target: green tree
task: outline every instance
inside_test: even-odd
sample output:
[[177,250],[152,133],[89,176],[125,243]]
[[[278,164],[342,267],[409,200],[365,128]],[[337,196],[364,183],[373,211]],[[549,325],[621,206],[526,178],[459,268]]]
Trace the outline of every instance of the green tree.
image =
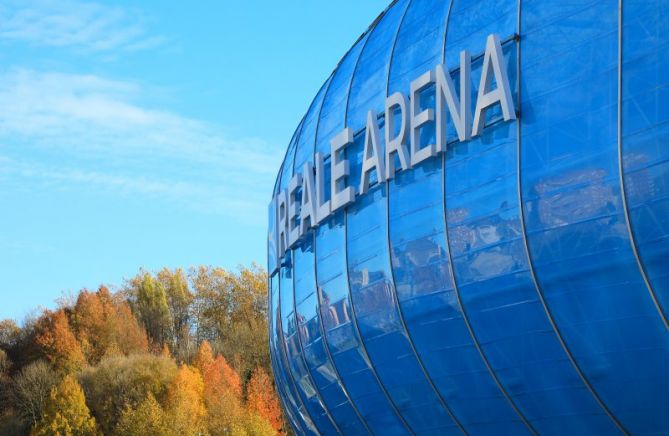
[[74,377],[68,374],[60,383],[52,389],[42,418],[38,425],[34,428],[32,433],[35,435],[62,435],[66,436],[73,435],[81,436],[98,435],[95,419],[91,417],[89,409],[86,404],[84,393]]
[[165,290],[171,319],[170,332],[170,336],[171,348],[180,360],[186,360],[191,351],[190,331],[191,323],[191,304],[193,300],[193,296],[189,288],[187,277],[182,269],[170,270],[165,268],[157,274],[157,279],[162,285]]
[[148,272],[142,271],[139,275],[129,281],[127,290],[132,300],[134,308],[154,345],[157,349],[161,349],[169,335],[171,320],[167,296],[165,288],[161,282],[157,280]]

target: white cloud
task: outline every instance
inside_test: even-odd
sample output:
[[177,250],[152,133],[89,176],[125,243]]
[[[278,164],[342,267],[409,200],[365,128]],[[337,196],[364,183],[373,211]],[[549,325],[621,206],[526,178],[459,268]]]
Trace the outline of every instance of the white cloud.
[[91,3],[78,2],[73,0],[37,0],[35,1],[11,1],[0,7],[0,40],[28,43],[39,46],[62,47],[71,47],[89,52],[134,51],[157,47],[165,43],[167,38],[147,35],[141,14],[137,11]]
[[10,179],[14,177],[47,183],[51,186],[95,186],[129,195],[139,195],[162,198],[201,210],[228,215],[241,220],[264,221],[273,181],[283,154],[281,147],[274,147],[257,138],[228,138],[220,127],[162,109],[149,108],[142,104],[142,88],[136,84],[95,76],[14,69],[0,73],[0,151],[6,158],[0,160],[0,175]]

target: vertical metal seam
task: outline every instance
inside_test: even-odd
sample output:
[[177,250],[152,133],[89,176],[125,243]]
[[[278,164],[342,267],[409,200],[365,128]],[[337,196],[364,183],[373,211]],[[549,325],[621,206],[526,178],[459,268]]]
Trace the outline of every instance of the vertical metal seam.
[[[291,419],[292,412],[289,406],[289,402],[285,393],[284,388],[277,380],[280,376],[279,374],[280,370],[276,361],[277,357],[273,351],[272,331],[273,319],[274,317],[272,313],[273,311],[271,304],[271,275],[268,280],[269,284],[268,293],[270,297],[268,307],[268,327],[270,335],[269,338],[270,362],[275,376],[274,380],[281,399],[281,402],[285,409],[286,415],[290,421],[295,421],[290,423],[295,428],[299,428],[300,432],[295,431],[298,434],[302,434],[306,435],[306,431],[302,427],[297,419]],[[278,279],[279,274],[277,274]]]
[[[385,180],[386,194],[386,235],[390,275],[391,287],[397,307],[400,322],[415,358],[427,382],[435,394],[441,406],[451,418],[453,422],[463,434],[467,434],[461,423],[448,404],[427,370],[413,340],[412,335],[409,331],[398,295],[395,283],[395,272],[392,263],[392,246],[390,238],[390,180]],[[397,31],[392,44],[390,57],[388,64],[386,88],[386,97],[388,95],[394,56],[397,43],[404,20],[413,0],[409,0],[401,18],[399,22]],[[449,1],[448,13],[450,14],[452,0]],[[388,120],[386,120],[386,129],[388,125]],[[446,18],[446,23],[448,22],[448,18]],[[444,34],[446,33],[446,29],[444,29]]]
[[519,409],[502,384],[493,369],[481,347],[470,323],[465,307],[462,302],[458,285],[454,270],[451,252],[448,225],[446,219],[447,210],[446,207],[446,177],[445,173],[446,165],[445,152],[442,156],[442,160],[444,171],[442,175],[443,180],[444,208],[445,232],[445,236],[447,247],[447,253],[449,264],[448,268],[451,275],[456,299],[461,311],[462,318],[468,331],[474,345],[493,380],[509,404],[532,434],[539,435]]
[[[350,404],[354,412],[370,435],[373,434],[366,421],[362,415],[347,389],[332,356],[330,348],[325,336],[325,328],[323,322],[321,308],[321,294],[318,286],[316,262],[314,262],[315,282],[315,289],[314,291],[317,298],[317,315],[319,327],[319,331],[321,335],[321,341],[327,358],[331,365],[337,379],[337,382],[346,398]],[[314,252],[315,254],[316,240],[315,234],[313,238]]]
[[[285,387],[277,383],[277,388],[280,392],[281,397],[281,402],[285,409],[286,415],[289,419],[290,423],[296,433],[305,435],[307,434],[302,425],[297,417],[299,415],[299,411],[294,411],[298,413],[298,415],[294,415],[294,413],[291,409],[292,406],[290,405],[285,391]],[[278,372],[279,370],[276,363],[276,357],[272,361],[272,370]],[[297,428],[300,431],[295,431]]]
[[517,24],[518,40],[516,67],[517,71],[518,115],[516,122],[517,146],[517,166],[516,170],[517,176],[517,188],[519,212],[519,219],[523,243],[528,265],[528,270],[538,296],[548,320],[559,342],[572,366],[581,380],[596,402],[614,424],[622,433],[627,435],[628,433],[601,398],[588,379],[580,367],[563,337],[560,329],[557,324],[545,298],[542,287],[541,287],[535,270],[529,245],[525,222],[525,211],[522,192],[521,135],[521,123],[520,118],[522,111],[521,86],[521,43],[522,39],[521,32],[521,24],[522,0],[517,0],[518,10]]
[[[317,299],[317,314],[322,342],[327,358],[330,363],[337,378],[337,382],[356,415],[369,434],[373,434],[362,414],[350,395],[336,364],[332,356],[326,336],[325,329],[322,318],[321,305],[321,297],[318,282],[317,249],[317,229],[313,229],[314,265],[314,278],[315,292]],[[324,94],[319,111],[315,129],[314,142],[313,146],[312,159],[315,163],[315,156],[318,139],[318,135],[323,107],[331,86],[336,74],[339,70],[339,63],[337,68],[332,74],[329,82]]]
[[[330,363],[337,378],[337,382],[352,408],[355,413],[367,431],[371,435],[372,433],[366,421],[359,410],[359,409],[351,397],[332,356],[326,336],[325,330],[321,314],[321,298],[318,285],[317,248],[317,239],[316,235],[317,229],[313,228],[312,232],[314,256],[314,280],[315,292],[317,299],[317,316],[323,345],[327,358]],[[315,154],[322,111],[326,99],[331,85],[334,80],[338,67],[332,74],[329,80],[327,87],[324,92],[323,98],[320,106],[316,123],[312,156],[312,161],[315,160]]]
[[[415,435],[413,430],[400,412],[396,404],[389,394],[386,387],[382,382],[369,356],[364,340],[357,323],[357,317],[354,306],[348,270],[348,206],[342,212],[343,216],[344,238],[344,255],[345,265],[344,272],[346,276],[346,284],[348,292],[348,296],[352,313],[351,321],[359,341],[359,345],[369,366],[370,370],[377,382],[389,405],[409,433]],[[356,71],[365,48],[372,34],[382,17],[386,13],[388,8],[383,14],[379,16],[369,31],[368,35],[361,48],[352,72],[346,99],[344,115],[344,125],[346,126],[351,90]],[[394,0],[390,7],[394,7],[398,0]]]
[[278,187],[279,187],[280,183],[281,176],[285,159],[285,158],[287,154],[287,149],[285,154],[284,152],[284,158],[281,163],[277,174],[277,177],[274,184],[272,197],[276,196]]
[[622,67],[623,57],[623,29],[622,24],[623,0],[618,0],[618,68],[617,101],[618,105],[617,116],[617,146],[619,173],[619,179],[621,191],[621,201],[627,229],[630,240],[630,244],[633,254],[641,275],[650,297],[664,325],[666,330],[669,330],[669,321],[648,277],[645,267],[639,255],[637,244],[629,213],[624,172],[622,144],[622,79],[623,71]]
[[[315,429],[319,430],[304,403],[300,395],[300,392],[290,369],[290,362],[288,361],[287,352],[285,348],[285,343],[284,334],[282,326],[281,313],[281,283],[280,276],[281,272],[279,272],[278,292],[279,292],[277,299],[277,311],[279,316],[278,333],[279,344],[278,344],[280,356],[285,362],[287,366],[284,371],[284,375],[293,386],[295,390],[297,398],[303,409],[305,414],[310,420],[312,425]],[[298,415],[299,413],[299,406],[298,408]],[[307,427],[308,423],[306,423]]]
[[[317,428],[314,419],[310,415],[300,395],[300,391],[297,386],[291,370],[287,352],[284,348],[285,346],[284,334],[282,326],[281,305],[280,297],[281,295],[281,270],[283,262],[282,260],[287,255],[292,255],[291,250],[287,249],[282,258],[277,259],[278,273],[277,272],[278,282],[278,287],[277,308],[279,316],[279,323],[278,327],[280,332],[279,337],[281,349],[280,351],[283,355],[288,366],[284,372],[287,371],[286,376],[290,378],[296,392],[298,399],[302,405],[305,413],[309,418],[314,428]],[[304,114],[291,139],[282,167],[285,165],[289,150],[291,145],[294,144],[293,156],[293,160],[291,164],[291,171],[289,181],[294,173],[294,159],[301,132],[306,115]],[[281,185],[282,179],[279,183],[279,188]],[[291,270],[293,267],[291,263]]]
[[[307,376],[311,382],[319,403],[322,407],[328,419],[331,423],[336,431],[340,434],[342,433],[338,425],[332,416],[330,411],[323,400],[320,390],[316,385],[308,365],[304,356],[304,348],[299,333],[299,323],[297,317],[297,311],[295,293],[295,260],[295,250],[291,250],[294,252],[291,255],[293,260],[291,264],[292,280],[293,285],[292,290],[293,312],[296,330],[297,339],[299,347],[299,354],[307,372]],[[314,98],[298,127],[299,131],[295,141],[295,148],[293,156],[293,162],[292,173],[295,174],[295,160],[300,142],[303,126],[313,106],[316,102],[316,98]],[[325,89],[319,110],[319,117],[325,95]],[[329,87],[329,82],[326,82],[328,89]],[[321,86],[326,86],[325,84]]]
[[297,314],[297,307],[295,285],[295,254],[296,250],[293,250],[292,275],[293,293],[292,291],[293,315],[295,326],[295,335],[297,338],[299,349],[299,354],[301,357],[306,370],[306,374],[310,381],[314,389],[315,394],[325,413],[335,429],[340,436],[342,433],[338,425],[332,416],[322,397],[319,389],[316,385],[309,367],[304,356],[304,347],[301,339],[299,330],[300,326]]
[[296,130],[293,154],[293,158],[291,164],[291,179],[294,174],[294,166],[296,153],[303,126],[304,126],[304,122],[306,119],[307,114],[305,113],[300,122],[297,129]]
[[[320,117],[320,113],[322,108],[322,104],[325,98],[325,95],[329,86],[332,77],[332,74],[323,84],[310,104],[308,109],[303,118],[301,123],[304,123],[311,112],[312,109],[317,101],[317,98],[321,91],[323,91],[323,93],[317,115],[315,116]],[[300,131],[300,136],[296,142],[296,146],[293,161],[293,175],[296,170],[296,164],[297,151],[300,145],[301,133]],[[314,143],[315,145],[316,130],[314,132]],[[319,122],[317,117],[316,122]],[[299,172],[299,167],[297,169]]]
[[[347,119],[349,107],[351,90],[356,74],[358,66],[368,42],[369,42],[374,31],[377,28],[378,24],[386,14],[390,7],[377,17],[377,18],[368,31],[366,40],[362,44],[361,48],[352,70],[348,88],[346,96],[346,100],[344,112],[344,118],[343,122],[345,128],[347,125]],[[395,0],[390,6],[394,6],[399,0]]]
[[[493,380],[502,394],[521,420],[532,434],[536,435],[538,434],[532,425],[520,410],[501,383],[483,350],[470,323],[465,306],[463,305],[454,269],[451,251],[447,214],[446,185],[446,150],[442,154],[442,187],[444,230],[444,235],[447,249],[448,265],[449,271],[451,275],[454,292],[458,305],[460,308],[463,321],[468,331],[474,345]],[[444,63],[445,58],[447,35],[447,31],[444,37]]]
[[312,156],[312,160],[315,164],[315,156],[318,140],[318,134],[320,126],[321,119],[323,107],[326,100],[329,94],[329,91],[333,81],[334,81],[336,75],[339,70],[339,65],[336,70],[331,75],[323,96],[319,110],[314,133],[314,139]]
[[[272,351],[272,329],[271,320],[272,316],[270,315],[272,311],[271,302],[271,283],[272,277],[268,272],[267,283],[267,313],[268,347],[270,358],[270,368],[272,371],[272,379],[273,379],[280,399],[280,403],[285,410],[284,413],[289,419],[289,424],[293,427],[293,431],[297,434],[301,434],[297,430],[299,423],[293,422],[288,411],[288,406],[283,399],[280,392],[280,387],[277,381],[278,376],[275,366],[275,357]],[[267,256],[267,261],[269,264],[269,250]],[[298,429],[303,432],[301,428]]]

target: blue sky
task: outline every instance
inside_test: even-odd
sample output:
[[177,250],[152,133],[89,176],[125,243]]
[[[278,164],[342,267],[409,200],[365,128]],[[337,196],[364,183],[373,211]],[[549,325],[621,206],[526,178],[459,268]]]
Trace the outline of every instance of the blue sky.
[[151,270],[205,264],[230,268],[253,261],[265,263],[266,206],[270,199],[273,181],[290,136],[318,89],[347,49],[388,3],[380,0],[207,2],[159,1],[98,3],[71,1],[6,1],[0,3],[0,273],[0,317],[20,320],[35,307],[51,307],[57,297],[102,283],[120,285],[142,267]]

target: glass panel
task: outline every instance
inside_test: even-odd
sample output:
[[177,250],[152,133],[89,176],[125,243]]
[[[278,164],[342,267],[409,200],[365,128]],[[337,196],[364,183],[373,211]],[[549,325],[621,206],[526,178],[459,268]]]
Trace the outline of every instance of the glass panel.
[[333,75],[331,82],[324,98],[320,114],[317,128],[316,151],[327,157],[330,153],[330,141],[344,126],[346,108],[353,72],[362,49],[370,33],[366,33],[363,37],[359,39],[341,61]]
[[408,434],[386,397],[370,364],[351,316],[345,254],[344,250],[345,242],[344,220],[343,213],[339,212],[317,230],[316,241],[316,251],[317,279],[320,309],[325,332],[325,338],[331,351],[333,360],[343,381],[349,392],[350,396],[373,432],[379,434]]
[[313,159],[316,137],[316,133],[320,113],[325,94],[332,78],[332,75],[322,86],[310,106],[302,124],[301,130],[296,149],[294,163],[294,173],[301,173],[303,164],[308,161],[313,163]]
[[280,274],[280,310],[282,326],[283,342],[286,352],[290,373],[295,381],[298,392],[314,423],[320,432],[331,434],[338,433],[329,418],[326,410],[313,383],[302,355],[302,350],[297,335],[294,312],[293,287],[293,276],[291,268],[282,267]]
[[[418,433],[431,432],[457,431],[456,425],[449,416],[436,392],[428,381],[408,339],[397,304],[390,267],[387,233],[387,215],[385,185],[376,184],[366,196],[357,198],[355,203],[347,208],[347,249],[349,280],[353,305],[361,336],[372,364],[389,395],[412,430]],[[382,112],[387,89],[388,67],[395,36],[402,21],[407,3],[400,1],[381,19],[369,38],[355,72],[347,114],[347,125],[357,131],[365,126],[367,110]],[[358,187],[364,134],[358,134],[354,147],[346,152],[352,169],[349,184]]]
[[279,275],[277,274],[270,279],[270,353],[273,363],[275,376],[278,376],[277,385],[281,386],[283,393],[282,399],[285,408],[292,419],[298,416],[298,421],[293,420],[302,430],[310,434],[317,434],[317,431],[310,417],[302,405],[301,401],[298,403],[296,390],[292,378],[286,371],[287,366],[283,347],[280,347],[280,339],[282,336],[280,330],[279,297]]
[[406,0],[400,0],[386,12],[372,32],[364,48],[354,72],[346,114],[346,126],[356,131],[365,127],[367,117],[367,113],[370,109],[375,113],[383,112],[386,94],[389,64],[392,53],[393,44],[408,3]]
[[316,290],[315,269],[315,262],[313,246],[313,237],[305,239],[301,248],[294,250],[295,294],[299,334],[307,366],[324,403],[343,434],[366,434],[367,430],[349,401],[332,363],[321,334],[320,315]]
[[649,281],[666,317],[669,312],[669,269],[666,264],[669,257],[669,63],[667,59],[669,24],[669,10],[665,1],[626,1],[623,8],[622,125],[622,143],[626,193],[631,224],[635,238],[639,255],[642,261]]
[[650,433],[669,426],[669,416],[666,412],[666,396],[669,386],[666,370],[669,366],[669,336],[650,298],[631,248],[622,205],[617,143],[618,55],[618,1],[608,0],[585,4],[581,2],[553,3],[536,0],[523,1],[522,25],[523,33],[521,66],[523,86],[521,127],[522,161],[522,191],[529,243],[537,276],[549,306],[570,349],[596,391],[627,430],[633,433]]
[[293,165],[295,154],[296,147],[297,143],[304,120],[302,120],[295,131],[288,147],[287,152],[281,169],[280,180],[277,188],[279,191],[283,189],[287,188],[289,182],[293,175]]
[[[472,329],[493,372],[510,398],[536,430],[543,434],[560,434],[571,431],[598,432],[615,430],[613,424],[596,402],[570,362],[548,320],[529,272],[519,219],[516,162],[517,158],[516,123],[494,124],[502,115],[497,112],[489,115],[487,128],[482,136],[467,143],[455,143],[446,157],[446,197],[449,238],[456,283]],[[457,67],[459,50],[480,47],[489,33],[496,32],[505,40],[516,32],[516,2],[512,0],[467,2],[455,0],[449,25],[446,54],[448,66]],[[504,52],[512,86],[516,83],[516,43],[504,43]],[[472,65],[472,87],[477,89],[481,71],[480,57]],[[492,378],[488,379],[487,392],[495,398],[496,387]],[[432,291],[436,286],[428,283],[426,287]],[[494,400],[500,407],[502,399],[498,397]],[[472,389],[463,389],[463,394],[472,393]],[[474,417],[466,407],[463,413]]]

